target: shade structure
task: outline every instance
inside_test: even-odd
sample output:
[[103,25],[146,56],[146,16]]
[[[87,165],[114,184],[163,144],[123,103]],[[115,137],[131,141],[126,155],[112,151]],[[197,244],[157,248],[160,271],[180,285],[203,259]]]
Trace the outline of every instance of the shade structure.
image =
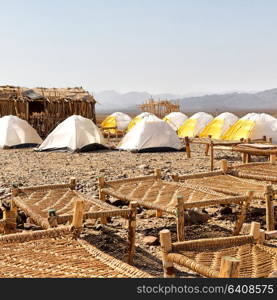
[[42,143],[42,140],[34,128],[30,125],[29,125],[27,121],[23,120],[16,116],[11,115],[0,118],[0,148],[14,148],[19,147],[36,146]]
[[104,138],[99,128],[94,124],[92,120],[77,115],[73,115],[58,125],[48,136],[38,149],[38,151],[88,151],[92,150],[106,147]]
[[211,120],[212,122],[213,116],[204,112],[198,112],[186,120],[178,130],[178,136],[183,138],[186,137],[195,137],[195,136],[200,134],[200,133]]
[[[126,130],[128,126],[132,119],[129,115],[121,112],[116,112],[103,119],[105,120],[101,123],[101,127],[106,131],[104,132],[108,132],[115,135],[116,131],[122,131]],[[106,128],[117,128],[115,129],[104,129]]]
[[129,124],[128,127],[127,131],[130,131],[135,125],[146,117],[148,117],[152,115],[152,116],[154,115],[148,112],[144,112],[140,114],[133,118]]
[[160,150],[180,150],[182,147],[181,143],[175,131],[168,124],[168,123],[160,119],[153,115],[149,115],[151,116],[146,117],[138,123],[127,133],[119,144],[117,149],[121,150],[138,151],[144,151],[149,150],[153,151]]
[[177,131],[181,125],[185,122],[188,117],[184,114],[180,112],[172,112],[164,117],[163,120],[167,122],[175,131]]
[[243,117],[230,127],[227,131],[222,137],[222,139],[227,140],[239,140],[243,138],[245,139],[249,138],[254,139],[259,139],[263,137],[263,136],[272,137],[276,136],[277,130],[277,124],[277,119],[268,114],[262,113],[249,113]]
[[222,113],[216,117],[210,122],[207,125],[202,131],[199,136],[202,138],[206,138],[210,135],[213,139],[220,139],[223,134],[238,120],[238,117],[233,114],[229,112],[225,112],[223,113]]

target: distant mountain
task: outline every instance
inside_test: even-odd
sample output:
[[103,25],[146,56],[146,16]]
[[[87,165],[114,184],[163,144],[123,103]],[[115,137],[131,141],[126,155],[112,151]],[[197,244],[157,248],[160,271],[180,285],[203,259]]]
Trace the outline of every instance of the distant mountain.
[[98,103],[97,102],[96,108],[97,112],[112,112],[116,111],[133,112],[138,112],[139,110],[137,106],[142,103],[146,100],[152,97],[155,99],[166,99],[170,100],[184,97],[184,96],[173,94],[168,93],[153,95],[149,93],[145,92],[130,92],[122,94],[112,90],[108,91],[105,91],[97,93],[94,93],[94,96]]
[[231,93],[219,95],[215,94],[198,97],[188,97],[181,99],[181,110],[188,113],[192,113],[202,111],[213,113],[219,113],[227,111],[240,113],[249,112],[268,112],[277,111],[277,89],[273,89],[255,93]]
[[122,94],[115,91],[105,91],[93,94],[98,102],[96,106],[97,112],[112,112],[116,111],[131,112],[139,112],[138,105],[143,103],[146,100],[152,97],[157,100],[162,99],[175,100],[180,99],[181,107],[181,111],[190,114],[201,111],[209,112],[214,114],[228,111],[237,113],[252,112],[268,112],[277,111],[277,88],[260,92],[250,93],[238,92],[222,94],[215,94],[196,96],[189,96],[170,94],[160,94],[152,95],[146,92],[131,92]]

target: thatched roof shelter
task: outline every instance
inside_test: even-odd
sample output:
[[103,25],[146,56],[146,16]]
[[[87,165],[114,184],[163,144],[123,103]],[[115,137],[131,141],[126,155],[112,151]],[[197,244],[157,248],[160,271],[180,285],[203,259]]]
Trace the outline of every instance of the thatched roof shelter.
[[95,122],[95,98],[81,87],[69,88],[44,88],[40,87],[31,89],[25,87],[5,86],[0,86],[0,117],[7,115],[15,115],[27,121],[38,131],[41,136],[45,136],[61,122],[68,117],[75,114],[91,119]]

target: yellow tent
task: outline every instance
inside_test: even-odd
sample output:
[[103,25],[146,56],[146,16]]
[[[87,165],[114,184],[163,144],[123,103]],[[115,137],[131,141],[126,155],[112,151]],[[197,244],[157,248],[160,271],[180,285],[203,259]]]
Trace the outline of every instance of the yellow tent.
[[214,117],[204,112],[200,112],[195,114],[189,118],[184,122],[182,126],[179,127],[178,132],[178,136],[183,138],[186,137],[194,137],[200,133],[205,127],[213,118]]
[[[108,132],[112,134],[116,134],[116,132],[121,132],[125,130],[128,126],[131,120],[131,117],[128,115],[124,113],[118,112],[116,112],[112,114],[104,119],[104,120],[101,124],[101,126],[104,130],[104,132]],[[116,128],[114,129],[104,129],[106,128]]]
[[206,138],[210,135],[214,139],[220,139],[223,134],[238,120],[238,117],[231,113],[227,112],[226,112],[219,115],[210,122],[207,125],[202,131],[199,136],[202,138]]

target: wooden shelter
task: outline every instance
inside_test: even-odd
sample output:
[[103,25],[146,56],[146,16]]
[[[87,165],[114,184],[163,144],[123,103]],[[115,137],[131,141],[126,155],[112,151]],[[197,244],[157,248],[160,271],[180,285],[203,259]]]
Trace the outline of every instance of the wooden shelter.
[[0,86],[0,117],[7,115],[15,115],[29,122],[29,124],[35,128],[42,137],[46,136],[51,131],[61,122],[73,114],[79,115],[96,121],[95,114],[95,104],[96,102],[93,96],[91,95],[81,87],[69,88],[35,88],[31,89],[23,87],[7,86]]
[[166,116],[168,114],[172,112],[179,112],[180,110],[180,105],[179,101],[172,101],[164,100],[154,101],[154,99],[150,98],[151,99],[144,101],[146,102],[138,106],[142,112],[148,112],[153,114],[160,118],[162,118]]

